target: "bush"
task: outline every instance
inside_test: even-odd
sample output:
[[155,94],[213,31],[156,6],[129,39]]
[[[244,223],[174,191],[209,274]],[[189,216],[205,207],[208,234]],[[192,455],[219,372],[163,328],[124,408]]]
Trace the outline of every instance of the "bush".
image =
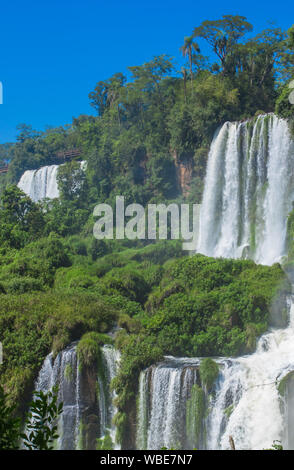
[[92,261],[96,261],[99,258],[104,256],[107,252],[108,251],[107,246],[104,240],[99,240],[95,238],[93,238],[89,249],[89,254],[91,257]]
[[109,336],[97,333],[98,332],[90,332],[85,334],[84,334],[78,344],[77,348],[77,352],[78,358],[83,368],[84,367],[91,367],[95,366],[98,362],[100,357],[100,346],[107,344],[112,344],[112,340]]
[[7,293],[16,294],[23,294],[28,292],[39,291],[43,290],[44,287],[42,281],[38,279],[32,278],[27,276],[27,277],[18,278],[14,278],[5,283],[5,289]]
[[202,385],[206,391],[210,392],[218,376],[219,372],[219,367],[217,363],[210,358],[206,358],[201,361],[199,369],[199,373]]

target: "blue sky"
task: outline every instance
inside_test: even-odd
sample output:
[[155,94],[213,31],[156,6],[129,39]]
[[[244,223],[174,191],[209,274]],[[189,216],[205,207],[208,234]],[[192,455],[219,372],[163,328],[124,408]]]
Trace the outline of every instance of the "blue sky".
[[289,2],[289,12],[285,3],[279,4],[272,0],[249,0],[245,2],[228,1],[156,0],[107,0],[68,0],[16,1],[10,0],[9,4],[2,2],[1,8],[0,49],[0,79],[3,83],[4,95],[4,103],[0,107],[0,143],[15,140],[16,125],[24,122],[39,130],[44,129],[47,125],[56,126],[70,123],[74,115],[94,113],[89,104],[88,93],[93,90],[96,82],[107,78],[117,71],[125,72],[127,66],[143,64],[154,56],[166,53],[180,60],[179,48],[183,42],[184,36],[190,35],[194,27],[206,19],[216,19],[225,14],[237,14],[245,16],[254,24],[256,33],[266,27],[268,21],[273,21],[286,30],[294,23]]

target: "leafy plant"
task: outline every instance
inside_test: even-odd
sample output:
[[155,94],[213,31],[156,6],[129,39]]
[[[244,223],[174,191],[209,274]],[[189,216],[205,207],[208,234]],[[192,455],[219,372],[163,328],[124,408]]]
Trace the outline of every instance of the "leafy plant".
[[47,393],[40,391],[34,393],[34,399],[30,407],[30,411],[28,414],[25,427],[25,431],[22,435],[24,446],[29,450],[53,450],[53,443],[58,437],[56,420],[63,410],[63,404],[58,402],[58,388],[55,387]]
[[15,450],[19,448],[20,433],[21,421],[19,417],[14,417],[15,409],[13,406],[6,406],[6,396],[2,386],[0,386],[0,450]]

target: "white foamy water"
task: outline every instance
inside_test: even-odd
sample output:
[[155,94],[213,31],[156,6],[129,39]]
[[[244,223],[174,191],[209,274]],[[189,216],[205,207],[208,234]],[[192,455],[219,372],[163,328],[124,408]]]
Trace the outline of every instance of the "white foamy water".
[[[60,450],[73,450],[81,448],[81,431],[83,420],[83,416],[91,404],[87,379],[87,375],[82,374],[79,366],[75,343],[62,351],[54,358],[52,352],[47,356],[40,371],[36,384],[36,390],[41,390],[46,393],[54,386],[58,386],[59,392],[59,401],[63,403],[63,412],[59,418],[58,427],[59,437],[56,447]],[[110,383],[117,373],[120,358],[119,353],[112,345],[105,345],[101,348],[103,372],[98,370],[97,379],[97,388],[99,391],[98,397],[97,410],[92,410],[98,418],[97,427],[95,431],[96,438],[103,437],[108,433],[111,437],[113,442],[115,442],[115,428],[112,422],[116,409],[112,402],[116,394],[110,390]]]
[[224,124],[214,137],[209,154],[200,220],[200,233],[197,251],[206,255],[215,257],[236,258],[244,256],[252,258],[258,263],[270,265],[279,260],[285,255],[286,221],[294,200],[294,143],[291,139],[286,121],[273,115],[266,115],[258,118],[255,122],[231,123]]
[[35,202],[39,201],[46,198],[50,198],[51,199],[59,197],[59,192],[57,182],[57,174],[59,165],[52,165],[43,167],[37,170],[28,170],[22,175],[18,184],[18,187],[22,190]]
[[[294,370],[294,303],[291,299],[290,318],[289,326],[284,329],[272,329],[258,340],[256,353],[238,358],[217,358],[220,370],[213,396],[207,397],[206,410],[206,417],[202,424],[206,437],[203,448],[212,450],[229,449],[229,436],[233,436],[236,448],[241,450],[270,448],[275,440],[280,440],[286,448],[293,448],[294,443],[288,441],[287,426],[294,427],[294,423],[289,423],[285,411],[287,405],[278,393],[278,386],[281,380],[289,372]],[[197,370],[200,362],[200,358],[167,358],[166,362],[149,368],[142,372],[140,377],[137,440],[138,448],[159,449],[163,446],[170,448],[187,448],[186,421],[186,406],[192,387],[197,381]]]
[[281,398],[278,392],[278,385],[281,379],[289,372],[294,370],[294,304],[292,299],[291,305],[289,326],[285,329],[275,329],[264,335],[259,339],[256,352],[250,355],[233,359],[220,360],[221,370],[216,389],[216,397],[210,405],[212,410],[209,416],[207,426],[208,431],[207,440],[207,448],[212,449],[229,449],[229,436],[233,435],[237,449],[261,449],[271,447],[274,440],[281,440],[286,448],[292,444],[287,442],[287,423],[281,407]]

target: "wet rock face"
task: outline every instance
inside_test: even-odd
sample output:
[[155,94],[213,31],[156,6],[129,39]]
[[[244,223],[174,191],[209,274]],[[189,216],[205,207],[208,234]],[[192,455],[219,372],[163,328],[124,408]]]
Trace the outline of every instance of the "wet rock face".
[[289,318],[289,313],[290,305],[287,299],[288,299],[290,291],[290,285],[285,284],[271,304],[269,314],[269,322],[272,327],[279,328],[286,328],[288,324]]
[[288,380],[287,387],[287,415],[288,435],[288,448],[293,450],[294,446],[294,371],[293,371],[290,376]]
[[112,425],[112,420],[116,410],[113,404],[113,394],[110,390],[110,383],[117,372],[117,365],[119,358],[119,354],[112,346],[106,345],[101,348],[100,360],[93,366],[82,366],[78,359],[76,349],[77,343],[73,343],[61,352],[54,358],[52,352],[47,356],[40,371],[36,385],[36,389],[46,392],[57,385],[59,390],[59,402],[63,402],[63,411],[58,423],[58,430],[59,438],[56,444],[56,448],[62,450],[73,450],[78,449],[95,450],[97,446],[97,439],[103,437],[107,434],[111,436],[113,443],[115,431]]
[[282,407],[284,412],[285,420],[285,440],[287,449],[294,449],[294,371],[290,371],[280,382],[278,388],[282,401]]
[[97,393],[97,371],[93,368],[85,368],[81,371],[80,388],[80,392],[81,402],[80,406],[81,418],[81,428],[80,430],[82,443],[82,448],[88,450],[96,450],[96,440],[101,435],[100,416],[100,407],[101,405],[98,400]]
[[190,188],[193,172],[192,155],[186,155],[186,158],[179,159],[176,150],[172,154],[175,164],[177,181],[178,189],[185,197],[189,194]]

